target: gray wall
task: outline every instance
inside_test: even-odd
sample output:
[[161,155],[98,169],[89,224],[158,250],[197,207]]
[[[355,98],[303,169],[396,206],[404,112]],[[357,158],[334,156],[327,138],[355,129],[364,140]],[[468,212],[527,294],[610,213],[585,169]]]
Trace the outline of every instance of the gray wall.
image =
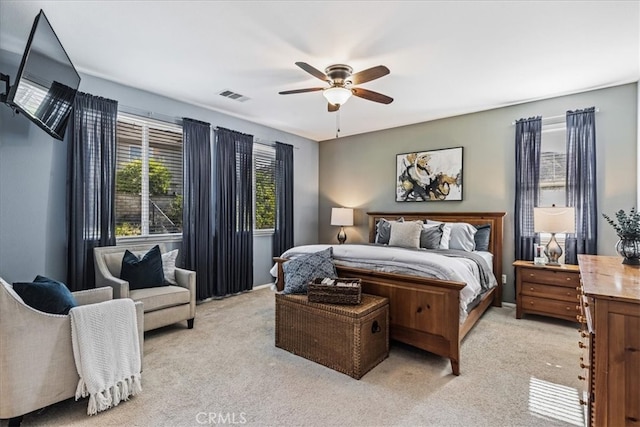
[[[61,280],[66,280],[66,229],[65,224],[67,153],[67,143],[55,140],[23,116],[14,116],[9,108],[0,105],[0,275],[8,281],[31,280],[37,273]],[[120,105],[173,117],[188,117],[253,135],[263,141],[277,141],[294,145],[294,225],[295,245],[308,244],[317,242],[318,218],[318,143],[310,140],[216,112],[88,75],[82,75],[81,91],[117,100]],[[271,236],[254,236],[254,284],[258,285],[273,281],[268,272],[271,266]],[[0,71],[11,76],[13,82],[20,60],[18,55],[0,50]]]
[[[566,110],[596,106],[599,110],[596,116],[597,147],[598,211],[610,214],[619,209],[628,209],[635,205],[637,180],[637,83],[501,108],[355,136],[320,142],[320,165],[319,242],[336,242],[337,227],[330,226],[331,207],[342,206],[355,208],[354,226],[346,228],[349,242],[367,242],[368,236],[366,211],[430,211],[434,212],[455,211],[506,211],[505,224],[503,270],[509,277],[503,298],[507,301],[514,301],[513,269],[511,265],[514,260],[513,229],[513,215],[515,199],[515,135],[514,121],[520,118],[540,115],[549,117],[563,115]],[[405,203],[395,202],[395,154],[459,146],[463,146],[463,201]],[[600,216],[598,250],[600,254],[615,255],[614,246],[617,238],[612,228]]]

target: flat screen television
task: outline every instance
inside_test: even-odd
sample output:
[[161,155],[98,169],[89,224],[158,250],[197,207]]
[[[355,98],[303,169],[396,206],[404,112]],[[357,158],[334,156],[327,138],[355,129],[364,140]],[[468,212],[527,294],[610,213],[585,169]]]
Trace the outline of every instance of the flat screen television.
[[41,9],[34,21],[15,81],[9,90],[6,103],[19,111],[56,139],[62,140],[64,135],[80,80],[79,75],[42,10]]

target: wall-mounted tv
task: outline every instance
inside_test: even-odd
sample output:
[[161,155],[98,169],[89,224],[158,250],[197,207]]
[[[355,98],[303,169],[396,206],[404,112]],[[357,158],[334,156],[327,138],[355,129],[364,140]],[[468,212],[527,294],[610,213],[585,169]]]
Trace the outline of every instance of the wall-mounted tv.
[[11,106],[21,112],[53,137],[62,140],[64,135],[75,97],[80,81],[80,77],[50,24],[42,9],[35,18],[15,82],[10,88],[6,102]]

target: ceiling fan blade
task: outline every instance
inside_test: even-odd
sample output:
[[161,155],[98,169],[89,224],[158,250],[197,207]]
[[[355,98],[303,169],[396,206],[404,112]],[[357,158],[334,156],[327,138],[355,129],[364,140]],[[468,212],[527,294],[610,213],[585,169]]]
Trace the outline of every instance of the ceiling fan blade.
[[379,66],[373,67],[354,74],[349,77],[348,80],[351,80],[352,84],[356,85],[371,81],[384,76],[390,73],[390,70],[386,66],[380,65]]
[[305,71],[317,78],[326,82],[330,82],[331,80],[328,76],[319,70],[308,64],[304,62],[296,62],[295,64],[301,68]]
[[340,106],[341,105],[336,105],[329,103],[328,104],[328,112],[335,112],[339,110]]
[[317,87],[316,88],[312,88],[300,89],[284,91],[279,92],[279,94],[283,95],[310,92],[319,91],[323,90],[326,88]]
[[387,96],[376,92],[365,89],[359,88],[353,88],[351,93],[355,96],[372,101],[385,104],[389,104],[393,102],[393,98]]

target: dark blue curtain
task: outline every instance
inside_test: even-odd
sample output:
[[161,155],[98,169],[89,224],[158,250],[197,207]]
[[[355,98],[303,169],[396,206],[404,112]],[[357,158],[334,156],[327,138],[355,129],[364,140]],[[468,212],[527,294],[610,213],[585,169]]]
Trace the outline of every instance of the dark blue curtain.
[[293,168],[293,146],[277,142],[276,143],[275,184],[275,224],[272,245],[272,256],[276,257],[281,255],[285,251],[293,247],[294,238],[293,229],[294,179]]
[[68,246],[67,269],[67,284],[72,291],[95,288],[95,281],[93,247],[115,245],[115,183],[117,102],[85,93],[79,92],[75,96],[68,149],[68,166],[67,189],[68,208],[67,213]]
[[42,102],[38,107],[34,115],[38,118],[57,135],[64,135],[68,118],[67,114],[72,107],[76,90],[54,80]]
[[183,239],[182,250],[185,268],[196,272],[196,299],[201,300],[214,296],[215,291],[215,261],[212,183],[212,161],[211,128],[210,124],[186,118],[183,121]]
[[516,135],[515,139],[516,149],[516,159],[515,163],[516,181],[515,214],[514,222],[515,230],[515,260],[533,260],[535,245],[540,242],[534,231],[533,208],[538,205],[539,197],[539,177],[541,146],[541,132],[542,120],[540,116],[532,118],[521,119],[516,122]]
[[566,116],[567,154],[566,166],[567,170],[566,185],[566,193],[567,205],[575,208],[576,218],[576,235],[567,235],[565,242],[565,264],[577,264],[577,254],[597,254],[597,235],[596,160],[595,106],[584,110],[568,111]]
[[215,219],[216,279],[214,296],[223,296],[250,290],[253,285],[253,136],[222,128],[218,128],[215,132],[216,137],[215,152]]

